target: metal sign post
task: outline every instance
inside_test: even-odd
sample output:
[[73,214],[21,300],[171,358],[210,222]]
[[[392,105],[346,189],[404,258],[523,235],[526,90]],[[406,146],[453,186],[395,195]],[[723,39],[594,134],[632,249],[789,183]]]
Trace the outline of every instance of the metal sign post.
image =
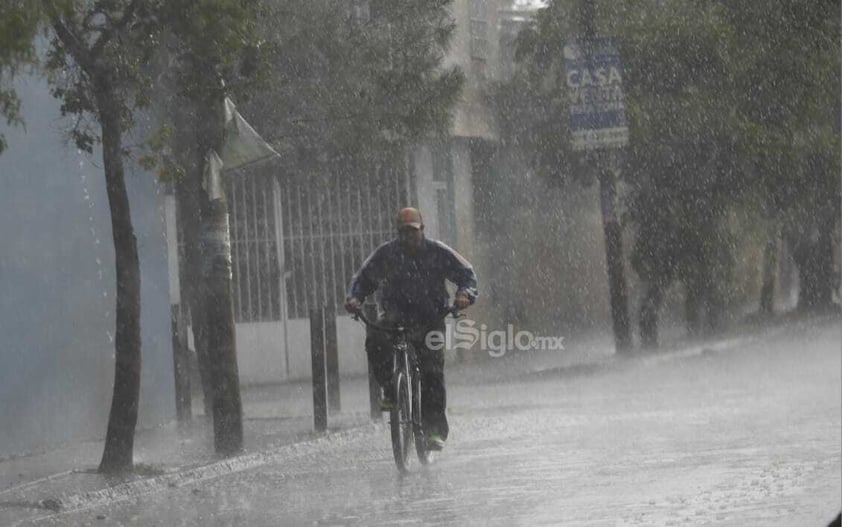
[[630,350],[631,345],[626,288],[623,265],[622,230],[616,212],[616,179],[621,165],[616,150],[628,145],[628,130],[623,89],[623,70],[618,47],[613,37],[595,37],[593,3],[587,0],[582,0],[583,21],[585,37],[568,40],[563,51],[567,90],[569,100],[572,149],[580,151],[596,151],[597,170],[600,186],[600,199],[606,248],[606,258],[609,281],[610,301],[616,348],[618,352]]

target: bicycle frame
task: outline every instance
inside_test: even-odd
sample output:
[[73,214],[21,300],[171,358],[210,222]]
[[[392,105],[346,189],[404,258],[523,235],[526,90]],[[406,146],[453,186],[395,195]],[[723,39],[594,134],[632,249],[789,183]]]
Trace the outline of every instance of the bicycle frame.
[[[392,349],[393,357],[392,380],[395,392],[395,409],[392,410],[390,424],[396,464],[401,472],[406,472],[409,462],[407,453],[409,441],[414,441],[419,459],[423,465],[431,461],[431,453],[427,448],[421,412],[421,385],[420,362],[415,348],[410,342],[408,336],[416,331],[428,331],[450,314],[457,318],[458,309],[453,306],[446,310],[440,318],[425,327],[409,328],[403,326],[389,327],[380,325],[369,320],[361,312],[355,313],[355,319],[360,320],[367,326],[396,336]],[[402,398],[401,391],[402,386],[410,393],[404,392]],[[407,407],[400,407],[403,403]],[[400,417],[403,411],[404,417]]]
[[426,325],[410,328],[400,325],[393,327],[383,326],[368,319],[361,311],[354,314],[354,318],[358,320],[362,320],[367,327],[377,330],[396,335],[397,339],[393,346],[393,352],[394,356],[393,365],[393,374],[403,369],[409,376],[413,373],[418,373],[419,368],[418,359],[414,347],[410,345],[408,335],[416,332],[427,331],[450,315],[457,319],[459,311],[456,306],[451,306],[445,310],[443,314],[434,321]]

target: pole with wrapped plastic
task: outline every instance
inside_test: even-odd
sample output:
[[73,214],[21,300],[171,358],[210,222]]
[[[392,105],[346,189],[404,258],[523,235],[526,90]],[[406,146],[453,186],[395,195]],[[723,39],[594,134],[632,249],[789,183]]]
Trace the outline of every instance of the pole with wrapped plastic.
[[[237,111],[229,98],[223,100],[223,120],[221,140],[207,142],[209,149],[205,159],[205,168],[202,187],[205,198],[202,213],[202,228],[201,232],[203,261],[202,272],[205,289],[205,306],[208,328],[208,349],[213,389],[213,419],[215,450],[224,456],[242,451],[243,439],[242,407],[239,384],[232,288],[232,259],[227,202],[223,174],[279,156],[253,129]],[[220,137],[211,131],[210,139]]]

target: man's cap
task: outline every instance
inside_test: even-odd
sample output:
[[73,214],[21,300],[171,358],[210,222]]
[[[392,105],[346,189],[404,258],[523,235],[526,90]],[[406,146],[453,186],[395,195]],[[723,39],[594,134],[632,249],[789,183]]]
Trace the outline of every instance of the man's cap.
[[398,230],[405,227],[411,227],[419,230],[423,225],[423,221],[419,209],[408,207],[400,210],[397,217],[397,226]]

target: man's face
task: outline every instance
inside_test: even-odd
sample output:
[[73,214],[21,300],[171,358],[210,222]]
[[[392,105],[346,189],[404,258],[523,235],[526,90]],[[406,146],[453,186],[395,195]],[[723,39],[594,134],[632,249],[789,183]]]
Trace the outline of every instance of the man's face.
[[398,229],[398,236],[401,247],[408,253],[416,253],[420,247],[423,240],[423,226],[420,228],[416,228],[409,226],[405,226]]

